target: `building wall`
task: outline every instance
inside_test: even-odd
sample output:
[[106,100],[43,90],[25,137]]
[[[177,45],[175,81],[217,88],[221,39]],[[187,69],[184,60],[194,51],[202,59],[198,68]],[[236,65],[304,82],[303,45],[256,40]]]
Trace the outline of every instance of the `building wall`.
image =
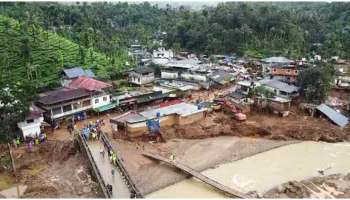
[[[87,99],[76,100],[78,101],[70,102],[50,107],[51,108],[45,108],[43,109],[48,110],[48,115],[49,115],[51,119],[55,119],[71,115],[79,112],[88,110],[92,108],[91,99],[89,98],[85,98]],[[60,113],[54,114],[52,110],[56,108],[61,110],[61,112]],[[65,106],[69,107],[70,105],[71,109],[70,111],[65,111],[64,113],[63,107]],[[90,105],[86,106],[83,105],[84,100],[85,101],[89,101]]]
[[186,73],[182,73],[181,76],[183,78],[186,80],[187,80],[203,81],[203,82],[207,81],[207,77],[205,75],[197,74]]
[[[176,114],[161,117],[160,120],[160,124],[161,128],[163,128],[178,124],[179,125],[185,125],[193,123],[201,120],[205,117],[203,112],[199,112],[191,115],[184,116],[180,116]],[[136,137],[148,133],[148,129],[146,123],[147,122],[139,122],[137,123],[129,124],[128,123],[126,128],[128,133],[130,137]]]
[[278,75],[274,75],[273,77],[279,80],[289,82],[296,82],[297,76],[288,76]]
[[189,124],[202,120],[204,117],[204,112],[197,112],[199,113],[195,113],[191,115],[183,116],[179,116],[178,124],[181,125],[185,125]]
[[146,75],[144,75],[136,73],[130,73],[129,78],[129,82],[139,85],[147,84],[153,82],[155,78],[154,77],[154,73],[150,73]]
[[284,103],[275,101],[269,101],[269,107],[276,111],[282,112],[287,111],[289,111],[290,107],[290,102],[282,102]]
[[17,124],[20,129],[22,132],[24,138],[30,136],[30,137],[34,137],[37,135],[35,134],[40,134],[40,128],[41,124],[43,121],[43,117],[39,117],[41,118],[34,119],[34,121],[30,123],[27,123],[27,121],[20,122]]
[[[93,97],[91,101],[92,101],[91,104],[92,104],[92,108],[97,108],[102,106],[107,105],[111,102],[110,99],[110,95],[108,94],[104,94],[104,95]],[[96,99],[99,102],[97,103],[96,104]],[[105,101],[104,99],[105,97]]]
[[161,78],[166,79],[177,79],[178,77],[178,72],[171,72],[161,71]]
[[297,71],[296,67],[290,68],[284,68],[272,67],[271,70],[271,74],[274,75],[292,76],[297,76],[298,74],[298,69]]

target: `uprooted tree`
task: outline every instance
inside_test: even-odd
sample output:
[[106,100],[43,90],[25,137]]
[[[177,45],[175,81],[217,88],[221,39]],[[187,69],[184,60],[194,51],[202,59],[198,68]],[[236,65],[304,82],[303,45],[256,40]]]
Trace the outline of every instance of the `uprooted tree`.
[[299,74],[297,79],[299,85],[301,89],[301,93],[305,99],[309,103],[313,103],[317,104],[321,103],[325,101],[331,88],[335,75],[335,69],[331,64],[327,63],[317,63],[315,66],[309,67]]

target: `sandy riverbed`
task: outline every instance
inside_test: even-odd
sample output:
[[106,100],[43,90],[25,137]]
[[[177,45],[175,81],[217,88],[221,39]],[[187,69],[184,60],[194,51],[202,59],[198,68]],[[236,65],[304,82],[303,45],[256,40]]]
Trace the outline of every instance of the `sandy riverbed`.
[[[209,169],[202,172],[205,175],[227,186],[234,188],[243,192],[254,191],[261,195],[270,189],[288,181],[294,180],[299,181],[309,178],[319,176],[319,170],[325,170],[325,174],[341,173],[345,174],[350,172],[350,162],[348,158],[350,155],[350,143],[339,143],[335,144],[320,142],[313,142],[309,141],[285,146],[278,148],[237,161],[223,164],[214,169]],[[148,195],[148,197],[218,197],[218,192],[210,189],[210,187],[191,178]],[[206,191],[204,193],[198,192],[200,191]],[[198,191],[195,193],[189,191]]]

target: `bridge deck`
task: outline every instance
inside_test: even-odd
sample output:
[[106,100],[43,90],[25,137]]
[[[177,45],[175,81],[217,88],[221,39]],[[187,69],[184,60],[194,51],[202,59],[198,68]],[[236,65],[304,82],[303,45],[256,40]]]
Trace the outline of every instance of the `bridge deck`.
[[143,153],[144,156],[152,158],[157,160],[162,161],[180,169],[185,172],[204,182],[232,197],[245,198],[249,198],[248,196],[240,192],[226,186],[202,174],[187,166],[176,161],[171,160],[158,155],[156,155],[148,153]]
[[[116,167],[111,164],[109,159],[108,156],[106,148],[105,150],[103,144],[99,141],[89,141],[87,143],[98,169],[105,183],[108,184],[112,185],[113,190],[112,193],[112,198],[130,198],[131,194],[125,181],[120,173]],[[104,149],[105,151],[105,153],[104,157],[99,153]],[[115,171],[115,175],[113,177],[111,173],[112,169],[116,170]]]

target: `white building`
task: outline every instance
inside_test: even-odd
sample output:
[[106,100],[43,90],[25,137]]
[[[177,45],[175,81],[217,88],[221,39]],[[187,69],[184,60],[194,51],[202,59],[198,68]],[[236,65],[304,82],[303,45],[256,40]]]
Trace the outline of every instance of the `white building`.
[[164,65],[170,61],[174,56],[174,54],[172,50],[165,50],[165,48],[158,48],[160,49],[156,50],[153,51],[152,60],[153,63],[159,65]]
[[39,108],[33,104],[30,106],[30,110],[28,116],[24,119],[26,120],[18,123],[17,124],[18,128],[20,129],[23,135],[23,138],[30,137],[35,137],[39,135],[41,131],[40,128],[43,121],[44,121],[43,116],[43,111]]
[[154,81],[155,80],[154,71],[152,68],[146,67],[140,67],[133,69],[129,74],[129,82],[138,85],[142,85],[150,83]]

